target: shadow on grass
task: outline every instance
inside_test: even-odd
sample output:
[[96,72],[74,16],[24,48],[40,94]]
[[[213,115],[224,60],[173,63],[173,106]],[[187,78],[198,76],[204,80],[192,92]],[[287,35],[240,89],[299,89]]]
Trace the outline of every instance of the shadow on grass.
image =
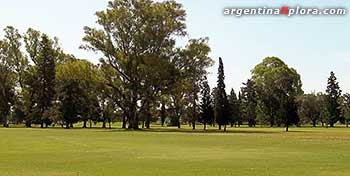
[[241,129],[237,128],[233,129],[228,129],[225,133],[223,130],[213,129],[204,130],[202,129],[198,129],[194,130],[190,129],[186,129],[168,128],[152,128],[150,129],[140,129],[136,130],[130,129],[115,129],[100,131],[101,132],[137,132],[156,133],[173,133],[202,134],[273,134],[284,133],[284,132],[281,128],[280,132],[279,130],[266,130],[257,128],[255,129]]
[[[49,130],[55,130],[78,131],[83,130],[97,132],[114,132],[112,133],[119,132],[134,132],[157,133],[167,133],[202,134],[281,134],[286,133],[284,134],[293,133],[309,133],[318,132],[316,131],[308,130],[296,128],[290,128],[289,132],[285,132],[285,128],[264,128],[260,127],[252,128],[243,127],[239,128],[228,128],[226,132],[222,130],[214,129],[213,128],[205,130],[201,129],[192,130],[191,128],[180,128],[180,129],[173,127],[155,127],[148,129],[138,129],[136,130],[132,129],[128,129],[116,128],[114,127],[110,129],[108,128],[95,127],[89,128],[74,127],[74,128],[67,129],[56,126],[56,127],[43,128],[35,127],[30,128],[18,127],[12,127],[7,129],[22,129],[20,128],[26,129]],[[309,129],[313,129],[311,128],[306,128]]]

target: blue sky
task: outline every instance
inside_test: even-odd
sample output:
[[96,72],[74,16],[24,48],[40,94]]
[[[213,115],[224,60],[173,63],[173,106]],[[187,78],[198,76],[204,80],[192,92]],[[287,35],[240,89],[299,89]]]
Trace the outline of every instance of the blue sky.
[[[228,89],[233,88],[237,91],[250,76],[250,70],[263,59],[268,56],[277,56],[284,60],[288,65],[296,69],[302,76],[304,92],[319,91],[325,91],[327,79],[330,71],[334,70],[344,92],[350,92],[350,37],[349,33],[350,27],[350,14],[343,16],[313,16],[273,17],[261,16],[231,17],[223,16],[223,8],[228,7],[261,7],[265,6],[278,7],[283,5],[294,6],[298,5],[306,7],[326,8],[331,7],[345,7],[350,9],[350,2],[338,0],[327,1],[323,0],[310,0],[306,2],[299,0],[282,1],[258,0],[202,0],[198,1],[192,0],[177,0],[184,5],[187,12],[187,24],[189,36],[178,41],[180,45],[190,38],[209,37],[212,50],[211,57],[216,61],[222,56],[225,65],[226,83]],[[93,62],[97,62],[99,56],[78,48],[82,44],[83,26],[96,26],[94,13],[99,10],[105,9],[108,0],[62,0],[58,1],[38,0],[25,1],[19,0],[1,1],[0,12],[0,29],[10,24],[23,32],[30,26],[50,35],[58,37],[62,46],[66,52],[74,54],[78,57],[87,59]],[[209,77],[212,86],[215,86],[217,65],[209,70],[212,74]]]

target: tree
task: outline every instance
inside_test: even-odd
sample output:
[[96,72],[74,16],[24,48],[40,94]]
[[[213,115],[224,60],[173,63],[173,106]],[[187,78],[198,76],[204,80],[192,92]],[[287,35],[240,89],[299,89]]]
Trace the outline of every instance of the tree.
[[37,59],[37,78],[38,84],[36,98],[36,103],[37,101],[36,107],[40,114],[40,118],[41,126],[42,128],[45,122],[46,126],[50,124],[50,119],[43,117],[44,112],[48,110],[51,107],[52,103],[55,99],[55,90],[56,58],[57,56],[54,50],[52,40],[51,42],[47,35],[43,35],[40,42],[40,48]]
[[185,74],[186,79],[190,82],[190,91],[188,95],[190,102],[190,114],[191,118],[190,119],[193,129],[195,129],[195,125],[198,118],[198,109],[197,107],[198,95],[200,91],[200,83],[204,80],[207,73],[206,69],[211,66],[212,66],[213,62],[211,58],[208,55],[210,51],[210,47],[208,45],[208,38],[203,39],[194,40],[196,39],[191,39],[186,47],[181,53],[181,59],[184,66],[182,70]]
[[231,127],[233,127],[239,120],[239,112],[240,104],[236,94],[234,90],[235,89],[231,89],[230,95],[228,96],[229,108],[230,112],[229,115],[230,113],[230,117]]
[[237,124],[239,128],[241,126],[243,122],[243,117],[242,119],[243,113],[243,111],[244,107],[242,101],[243,97],[242,99],[242,95],[241,90],[238,95],[238,109],[237,114],[238,112],[237,117]]
[[166,101],[165,99],[167,99],[163,96],[162,95],[160,102],[161,106],[159,114],[160,114],[161,126],[164,127],[166,118],[167,116]]
[[214,113],[213,107],[213,103],[210,91],[210,87],[207,80],[205,79],[202,84],[201,95],[202,96],[200,106],[200,112],[201,110],[200,116],[200,120],[201,122],[204,126],[204,130],[206,130],[206,128],[207,124],[211,124],[213,123]]
[[225,85],[224,80],[225,79],[223,61],[222,63],[222,59],[220,56],[219,60],[218,77],[217,86],[214,93],[215,97],[215,109],[214,107],[215,117],[219,127],[219,130],[221,130],[221,127],[224,126],[224,131],[226,131],[226,126],[229,120],[229,112],[227,96],[225,89]]
[[265,59],[264,59],[262,63],[258,64],[252,71],[253,79],[255,81],[259,99],[262,111],[266,116],[268,116],[271,127],[273,127],[275,123],[275,119],[280,105],[278,101],[278,98],[276,92],[277,86],[276,88],[275,79],[279,77],[278,76],[280,68],[284,67],[285,65],[283,61],[277,58],[273,57],[269,57]]
[[342,90],[341,92],[339,85],[339,84],[337,81],[337,79],[333,71],[330,73],[330,77],[328,79],[328,83],[326,91],[327,95],[327,109],[329,113],[328,121],[328,125],[329,123],[330,127],[334,127],[334,124],[338,122],[340,119],[341,108],[339,100],[340,100]]
[[253,80],[256,84],[257,96],[258,94],[259,107],[261,110],[269,119],[271,127],[277,122],[284,123],[285,127],[287,132],[289,125],[297,123],[298,119],[297,112],[297,106],[296,99],[298,96],[303,94],[301,81],[300,76],[295,69],[289,67],[280,59],[276,57],[267,57],[259,64],[252,70]]
[[11,106],[13,105],[14,101],[15,90],[16,76],[14,69],[14,63],[8,55],[9,53],[9,45],[6,41],[0,40],[0,120],[4,127],[8,127],[8,117],[10,113]]
[[9,58],[13,61],[14,70],[17,76],[17,78],[16,82],[18,87],[22,89],[24,88],[24,75],[28,68],[28,60],[23,54],[21,50],[22,45],[21,38],[22,40],[22,36],[19,34],[18,30],[11,26],[7,26],[4,30],[5,34],[5,38],[4,40],[8,45],[8,49],[7,54]]
[[55,79],[56,65],[64,60],[66,56],[62,51],[58,45],[58,38],[51,39],[45,34],[33,29],[29,28],[25,34],[23,38],[24,38],[25,48],[28,56],[32,62],[28,67],[24,73],[24,78],[23,80],[25,85],[22,91],[24,101],[24,108],[26,111],[26,117],[25,119],[27,127],[31,127],[31,123],[41,124],[42,128],[44,124],[48,125],[52,122],[47,118],[43,118],[43,113],[49,109],[55,99]]
[[[182,6],[174,1],[159,2],[155,3],[150,0],[133,1],[134,0],[115,0],[109,2],[108,9],[105,11],[96,12],[98,18],[97,22],[103,29],[97,29],[85,27],[86,36],[82,39],[88,43],[84,48],[103,53],[105,63],[109,64],[116,72],[116,77],[121,86],[117,87],[113,86],[114,91],[120,95],[127,106],[122,108],[128,118],[129,124],[129,128],[137,129],[139,124],[138,114],[143,111],[144,106],[147,102],[144,89],[147,82],[147,76],[153,74],[157,74],[157,70],[151,69],[154,60],[167,60],[169,51],[174,47],[175,41],[174,36],[181,36],[185,35],[185,12],[182,8]],[[152,95],[159,93],[159,88],[152,90]],[[152,70],[152,73],[146,72],[144,70]],[[157,86],[162,87],[162,85]]]
[[61,107],[60,107],[64,120],[66,123],[66,128],[70,128],[74,122],[81,120],[83,121],[83,128],[87,128],[87,122],[90,121],[90,128],[92,125],[92,121],[97,122],[100,118],[102,109],[101,111],[100,103],[103,91],[101,87],[99,87],[103,85],[103,81],[101,74],[96,66],[89,62],[84,60],[75,59],[73,60],[67,61],[58,65],[57,68],[58,95]]
[[343,95],[343,105],[342,103],[343,112],[344,120],[347,128],[349,127],[350,117],[350,94],[347,93]]
[[11,26],[7,26],[4,30],[4,39],[0,41],[1,43],[1,72],[2,76],[1,79],[2,87],[1,85],[2,93],[2,113],[1,118],[3,118],[3,122],[4,126],[8,126],[7,122],[9,121],[8,117],[11,109],[13,110],[12,120],[16,123],[20,123],[24,116],[23,100],[23,96],[22,92],[24,87],[24,76],[26,71],[28,67],[28,61],[21,51],[21,47],[22,45],[21,41],[22,37],[19,33],[18,30]]
[[257,100],[256,91],[254,87],[254,83],[252,80],[248,79],[247,83],[244,83],[244,87],[241,88],[241,95],[242,113],[243,119],[244,119],[248,122],[248,126],[251,127],[255,127],[256,123],[256,119],[257,115],[256,111],[257,105]]
[[322,108],[321,110],[322,106],[320,99],[315,93],[310,93],[312,94],[307,94],[303,95],[299,101],[300,103],[299,113],[303,119],[303,121],[308,123],[311,122],[314,128],[320,119]]

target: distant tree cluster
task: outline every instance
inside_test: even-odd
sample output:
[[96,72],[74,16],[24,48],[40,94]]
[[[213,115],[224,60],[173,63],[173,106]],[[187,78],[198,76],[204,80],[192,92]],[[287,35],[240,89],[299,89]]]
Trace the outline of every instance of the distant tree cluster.
[[85,27],[82,49],[100,53],[104,56],[97,65],[65,53],[58,44],[58,40],[31,28],[23,34],[11,26],[4,28],[5,35],[0,41],[0,118],[4,128],[12,124],[23,124],[27,127],[38,125],[43,128],[56,125],[71,129],[79,121],[85,129],[101,121],[103,128],[111,127],[112,122],[122,122],[122,128],[150,128],[153,123],[181,128],[182,124],[190,124],[194,130],[197,123],[202,123],[205,130],[208,125],[215,126],[226,131],[228,125],[235,127],[243,125],[253,127],[257,125],[284,126],[288,132],[288,126],[310,123],[314,126],[320,123],[332,127],[339,122],[347,124],[350,120],[350,94],[342,94],[333,71],[329,79],[326,93],[303,94],[300,76],[296,70],[287,66],[281,59],[274,57],[266,58],[252,70],[252,75],[237,93],[232,89],[228,95],[226,90],[223,59],[219,58],[217,87],[211,89],[207,81],[208,69],[215,62],[208,56],[211,50],[208,43],[208,38],[191,39],[185,47],[177,47],[175,38],[186,36],[185,12],[181,4],[174,1],[154,2],[150,0],[116,0],[110,1],[107,10],[96,12],[98,28]]

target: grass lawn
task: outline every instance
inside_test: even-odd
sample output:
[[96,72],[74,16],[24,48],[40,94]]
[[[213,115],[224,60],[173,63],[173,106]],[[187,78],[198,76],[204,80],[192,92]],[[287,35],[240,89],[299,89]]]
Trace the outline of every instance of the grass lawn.
[[8,129],[0,129],[0,176],[103,176],[112,175],[173,176],[201,176],[205,175],[212,176],[232,175],[253,176],[298,176],[302,175],[313,176],[350,176],[350,129],[340,128],[329,129],[321,128],[292,128],[290,133],[285,133],[282,128],[229,129],[228,133],[223,133],[215,131],[205,132],[199,130],[195,132],[189,129],[178,130],[173,128],[158,128],[147,131],[126,131],[119,129],[108,130],[96,129],[90,129],[86,130],[80,129],[67,130],[63,129],[37,129],[12,128]]

